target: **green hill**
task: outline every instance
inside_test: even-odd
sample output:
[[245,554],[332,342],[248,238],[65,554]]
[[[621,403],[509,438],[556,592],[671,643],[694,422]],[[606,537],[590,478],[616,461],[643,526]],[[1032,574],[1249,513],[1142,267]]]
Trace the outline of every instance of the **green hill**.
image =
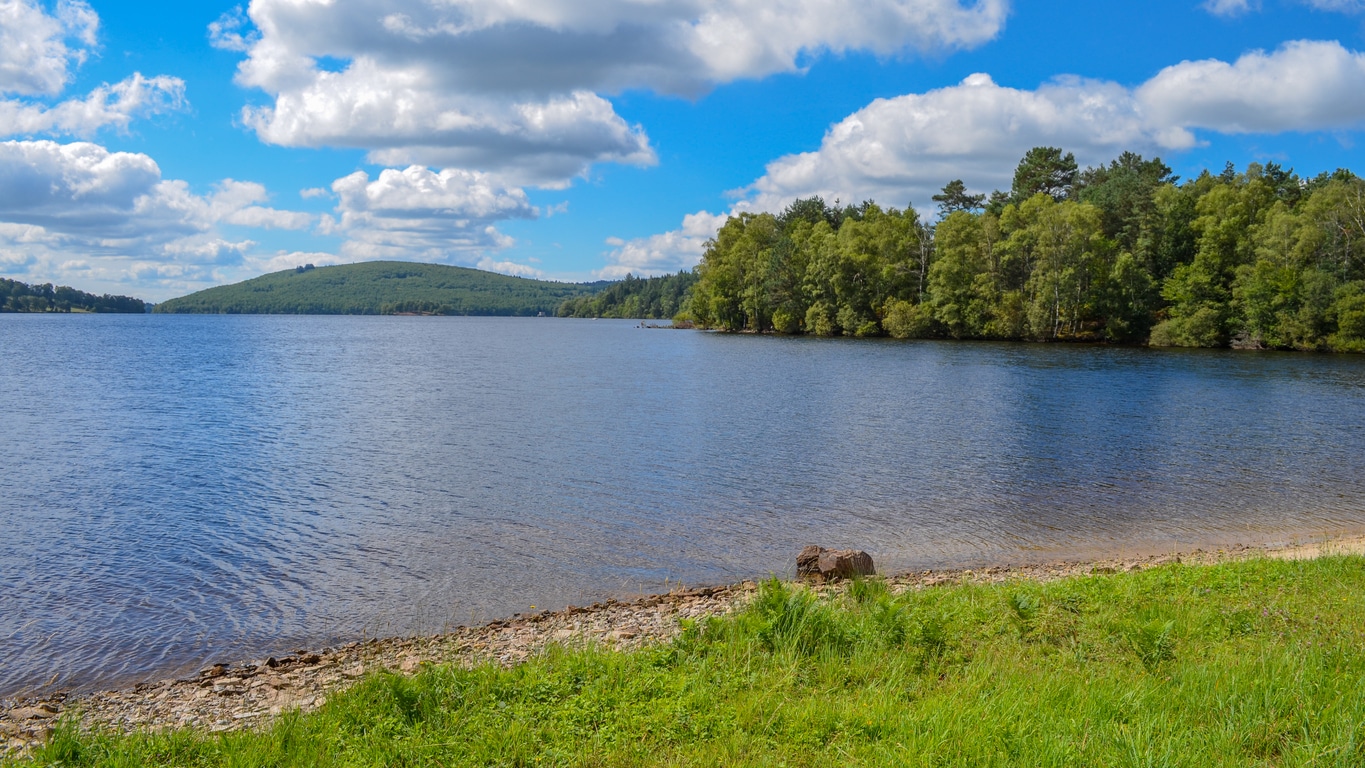
[[575,284],[526,279],[461,267],[406,262],[380,261],[314,268],[310,266],[264,275],[244,282],[212,288],[157,304],[155,312],[214,314],[382,314],[413,313],[455,315],[553,315],[565,300],[594,293],[604,284]]

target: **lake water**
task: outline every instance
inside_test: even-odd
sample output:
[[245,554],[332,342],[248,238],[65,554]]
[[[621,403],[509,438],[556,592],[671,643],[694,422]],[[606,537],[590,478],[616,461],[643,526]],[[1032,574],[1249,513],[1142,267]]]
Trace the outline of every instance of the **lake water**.
[[1365,528],[1365,357],[1150,350],[1075,346],[764,338],[636,328],[633,321],[482,318],[0,315],[0,696],[48,683],[86,688],[192,672],[201,666],[368,636],[421,633],[530,610],[588,603],[610,596],[792,572],[796,551],[807,542],[867,549],[883,571],[1286,539]]

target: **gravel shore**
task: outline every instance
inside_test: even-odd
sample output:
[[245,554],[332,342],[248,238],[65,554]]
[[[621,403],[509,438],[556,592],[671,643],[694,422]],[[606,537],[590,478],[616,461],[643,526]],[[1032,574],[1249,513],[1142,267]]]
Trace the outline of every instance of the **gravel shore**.
[[[70,696],[59,693],[39,699],[0,700],[0,756],[21,754],[44,739],[62,714],[75,713],[85,726],[124,731],[189,727],[214,732],[265,726],[283,710],[316,710],[330,695],[379,668],[410,675],[429,663],[474,664],[491,661],[510,667],[552,645],[596,645],[625,650],[667,641],[678,635],[681,620],[730,613],[743,605],[758,587],[753,581],[734,585],[679,590],[629,601],[613,601],[519,616],[436,636],[374,640],[290,655],[208,667],[193,678],[148,682],[120,690]],[[895,592],[966,581],[992,583],[1023,579],[1047,581],[1088,574],[1137,570],[1170,562],[1213,563],[1261,556],[1300,559],[1335,553],[1365,553],[1365,535],[1282,547],[1242,546],[1216,550],[1119,559],[905,573],[887,578]],[[822,585],[817,589],[839,589],[840,585]]]

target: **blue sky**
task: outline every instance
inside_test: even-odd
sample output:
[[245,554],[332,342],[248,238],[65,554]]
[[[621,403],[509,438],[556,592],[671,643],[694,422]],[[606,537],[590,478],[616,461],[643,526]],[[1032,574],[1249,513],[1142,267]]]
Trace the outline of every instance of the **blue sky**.
[[256,0],[248,5],[152,2],[0,0],[0,276],[158,300],[304,263],[327,264],[386,258],[442,262],[552,279],[582,280],[670,272],[696,264],[707,237],[735,210],[775,210],[810,194],[932,212],[931,194],[955,177],[980,193],[1008,186],[1014,163],[1032,145],[1061,145],[1085,164],[1103,163],[1126,149],[1160,157],[1185,177],[1227,163],[1278,162],[1309,175],[1343,166],[1365,172],[1365,0],[1223,0],[1121,4],[992,0],[766,0]]

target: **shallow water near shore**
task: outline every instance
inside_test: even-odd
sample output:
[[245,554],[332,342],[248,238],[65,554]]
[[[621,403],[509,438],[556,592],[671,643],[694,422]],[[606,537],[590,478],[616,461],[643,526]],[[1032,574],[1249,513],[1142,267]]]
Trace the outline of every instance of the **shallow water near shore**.
[[0,315],[0,697],[47,684],[85,689],[189,672],[201,666],[366,636],[418,634],[504,615],[689,584],[722,583],[787,571],[803,543],[865,548],[883,570],[1010,562],[1298,537],[1365,528],[1365,363],[1362,357],[1038,345],[796,339],[637,329],[636,322],[499,318]]

